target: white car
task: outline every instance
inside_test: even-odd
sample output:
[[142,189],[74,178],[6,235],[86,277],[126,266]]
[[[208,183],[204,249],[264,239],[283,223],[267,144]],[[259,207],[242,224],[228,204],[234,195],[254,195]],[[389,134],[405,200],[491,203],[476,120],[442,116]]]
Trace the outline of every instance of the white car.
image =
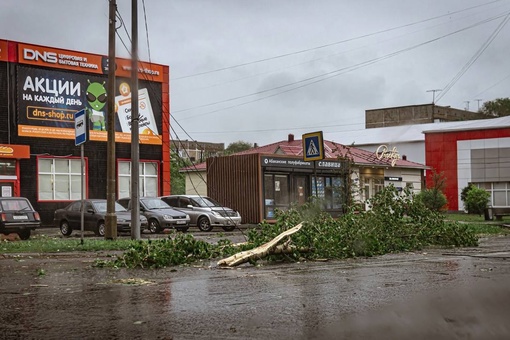
[[171,195],[159,197],[165,202],[174,208],[186,213],[190,216],[190,226],[196,226],[202,231],[211,231],[216,226],[221,227],[226,231],[231,231],[241,224],[241,217],[239,213],[231,208],[225,207],[210,197],[197,195]]

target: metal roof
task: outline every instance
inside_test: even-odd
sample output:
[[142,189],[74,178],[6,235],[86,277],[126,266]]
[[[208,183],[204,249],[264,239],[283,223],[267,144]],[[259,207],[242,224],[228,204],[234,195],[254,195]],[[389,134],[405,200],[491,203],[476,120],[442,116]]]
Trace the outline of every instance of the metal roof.
[[449,122],[443,122],[420,124],[375,128],[361,130],[341,132],[333,136],[329,133],[328,138],[340,143],[352,145],[362,145],[383,144],[388,143],[392,144],[406,142],[424,142],[425,138],[424,133],[456,131],[463,130],[477,130],[501,128],[510,128],[510,116],[477,120]]
[[[356,147],[344,145],[330,141],[324,139],[324,146],[325,158],[330,159],[334,159],[340,157],[346,157],[351,158],[356,165],[371,166],[391,166],[391,160],[383,159],[378,159],[374,152],[361,149]],[[281,154],[293,156],[302,157],[303,155],[302,140],[296,140],[285,140],[251,149],[234,154],[235,155],[243,155],[256,153],[263,154]],[[395,167],[416,168],[424,169],[427,167],[422,164],[406,160],[400,159],[396,161]]]

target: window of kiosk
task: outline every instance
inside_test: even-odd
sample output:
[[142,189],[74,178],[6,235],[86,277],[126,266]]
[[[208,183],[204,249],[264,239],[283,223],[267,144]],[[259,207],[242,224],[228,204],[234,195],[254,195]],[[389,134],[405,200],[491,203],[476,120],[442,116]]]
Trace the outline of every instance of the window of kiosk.
[[283,210],[287,210],[289,206],[289,197],[290,193],[289,182],[289,175],[265,174],[264,177],[264,202],[265,210],[264,208],[265,218],[270,219],[275,218],[275,209]]
[[340,210],[346,198],[342,193],[344,192],[344,185],[343,181],[341,177],[319,176],[317,178],[317,186],[315,183],[315,177],[312,177],[312,195],[316,196],[320,200],[323,202],[323,207],[327,210]]

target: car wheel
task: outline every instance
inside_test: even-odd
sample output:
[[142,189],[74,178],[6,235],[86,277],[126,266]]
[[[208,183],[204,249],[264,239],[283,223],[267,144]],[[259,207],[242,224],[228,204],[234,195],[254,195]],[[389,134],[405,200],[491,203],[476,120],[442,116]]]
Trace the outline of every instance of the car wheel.
[[212,230],[212,227],[210,222],[208,218],[206,217],[201,217],[198,221],[197,225],[200,230],[206,232],[208,232]]
[[99,221],[95,232],[96,236],[104,237],[105,233],[105,222],[103,221]]
[[68,222],[66,221],[62,221],[60,225],[60,230],[62,234],[62,235],[66,236],[70,236],[72,232],[72,228],[70,227]]
[[22,230],[18,231],[19,238],[22,240],[27,240],[29,239],[31,234],[31,230],[29,229],[27,230]]
[[233,231],[235,229],[235,225],[233,226],[225,226],[221,227],[224,229],[222,230],[229,231]]
[[176,227],[176,230],[182,232],[186,232],[189,228],[188,226],[184,227]]
[[156,234],[154,233],[159,233],[161,232],[161,228],[159,222],[155,219],[150,219],[148,223],[148,228],[151,233]]

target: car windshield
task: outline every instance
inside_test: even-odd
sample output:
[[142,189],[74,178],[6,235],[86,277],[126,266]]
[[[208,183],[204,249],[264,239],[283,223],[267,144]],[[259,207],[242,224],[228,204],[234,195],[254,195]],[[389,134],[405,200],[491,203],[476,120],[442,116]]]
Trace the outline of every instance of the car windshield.
[[169,205],[160,199],[158,198],[145,198],[141,200],[146,208],[147,209],[151,210],[156,209],[166,209],[171,208]]
[[128,210],[126,209],[120,204],[116,202],[115,203],[115,211],[118,212],[124,212]]
[[[102,213],[108,212],[107,211],[107,201],[94,201],[93,204],[97,212]],[[115,203],[115,212],[120,212],[127,211],[123,206],[116,202]]]
[[193,198],[197,205],[201,207],[221,207],[221,205],[210,197],[200,196],[202,197],[197,197]]
[[0,200],[1,208],[1,210],[6,211],[12,211],[27,210],[31,210],[31,209],[26,200],[22,199],[10,199],[8,200]]

